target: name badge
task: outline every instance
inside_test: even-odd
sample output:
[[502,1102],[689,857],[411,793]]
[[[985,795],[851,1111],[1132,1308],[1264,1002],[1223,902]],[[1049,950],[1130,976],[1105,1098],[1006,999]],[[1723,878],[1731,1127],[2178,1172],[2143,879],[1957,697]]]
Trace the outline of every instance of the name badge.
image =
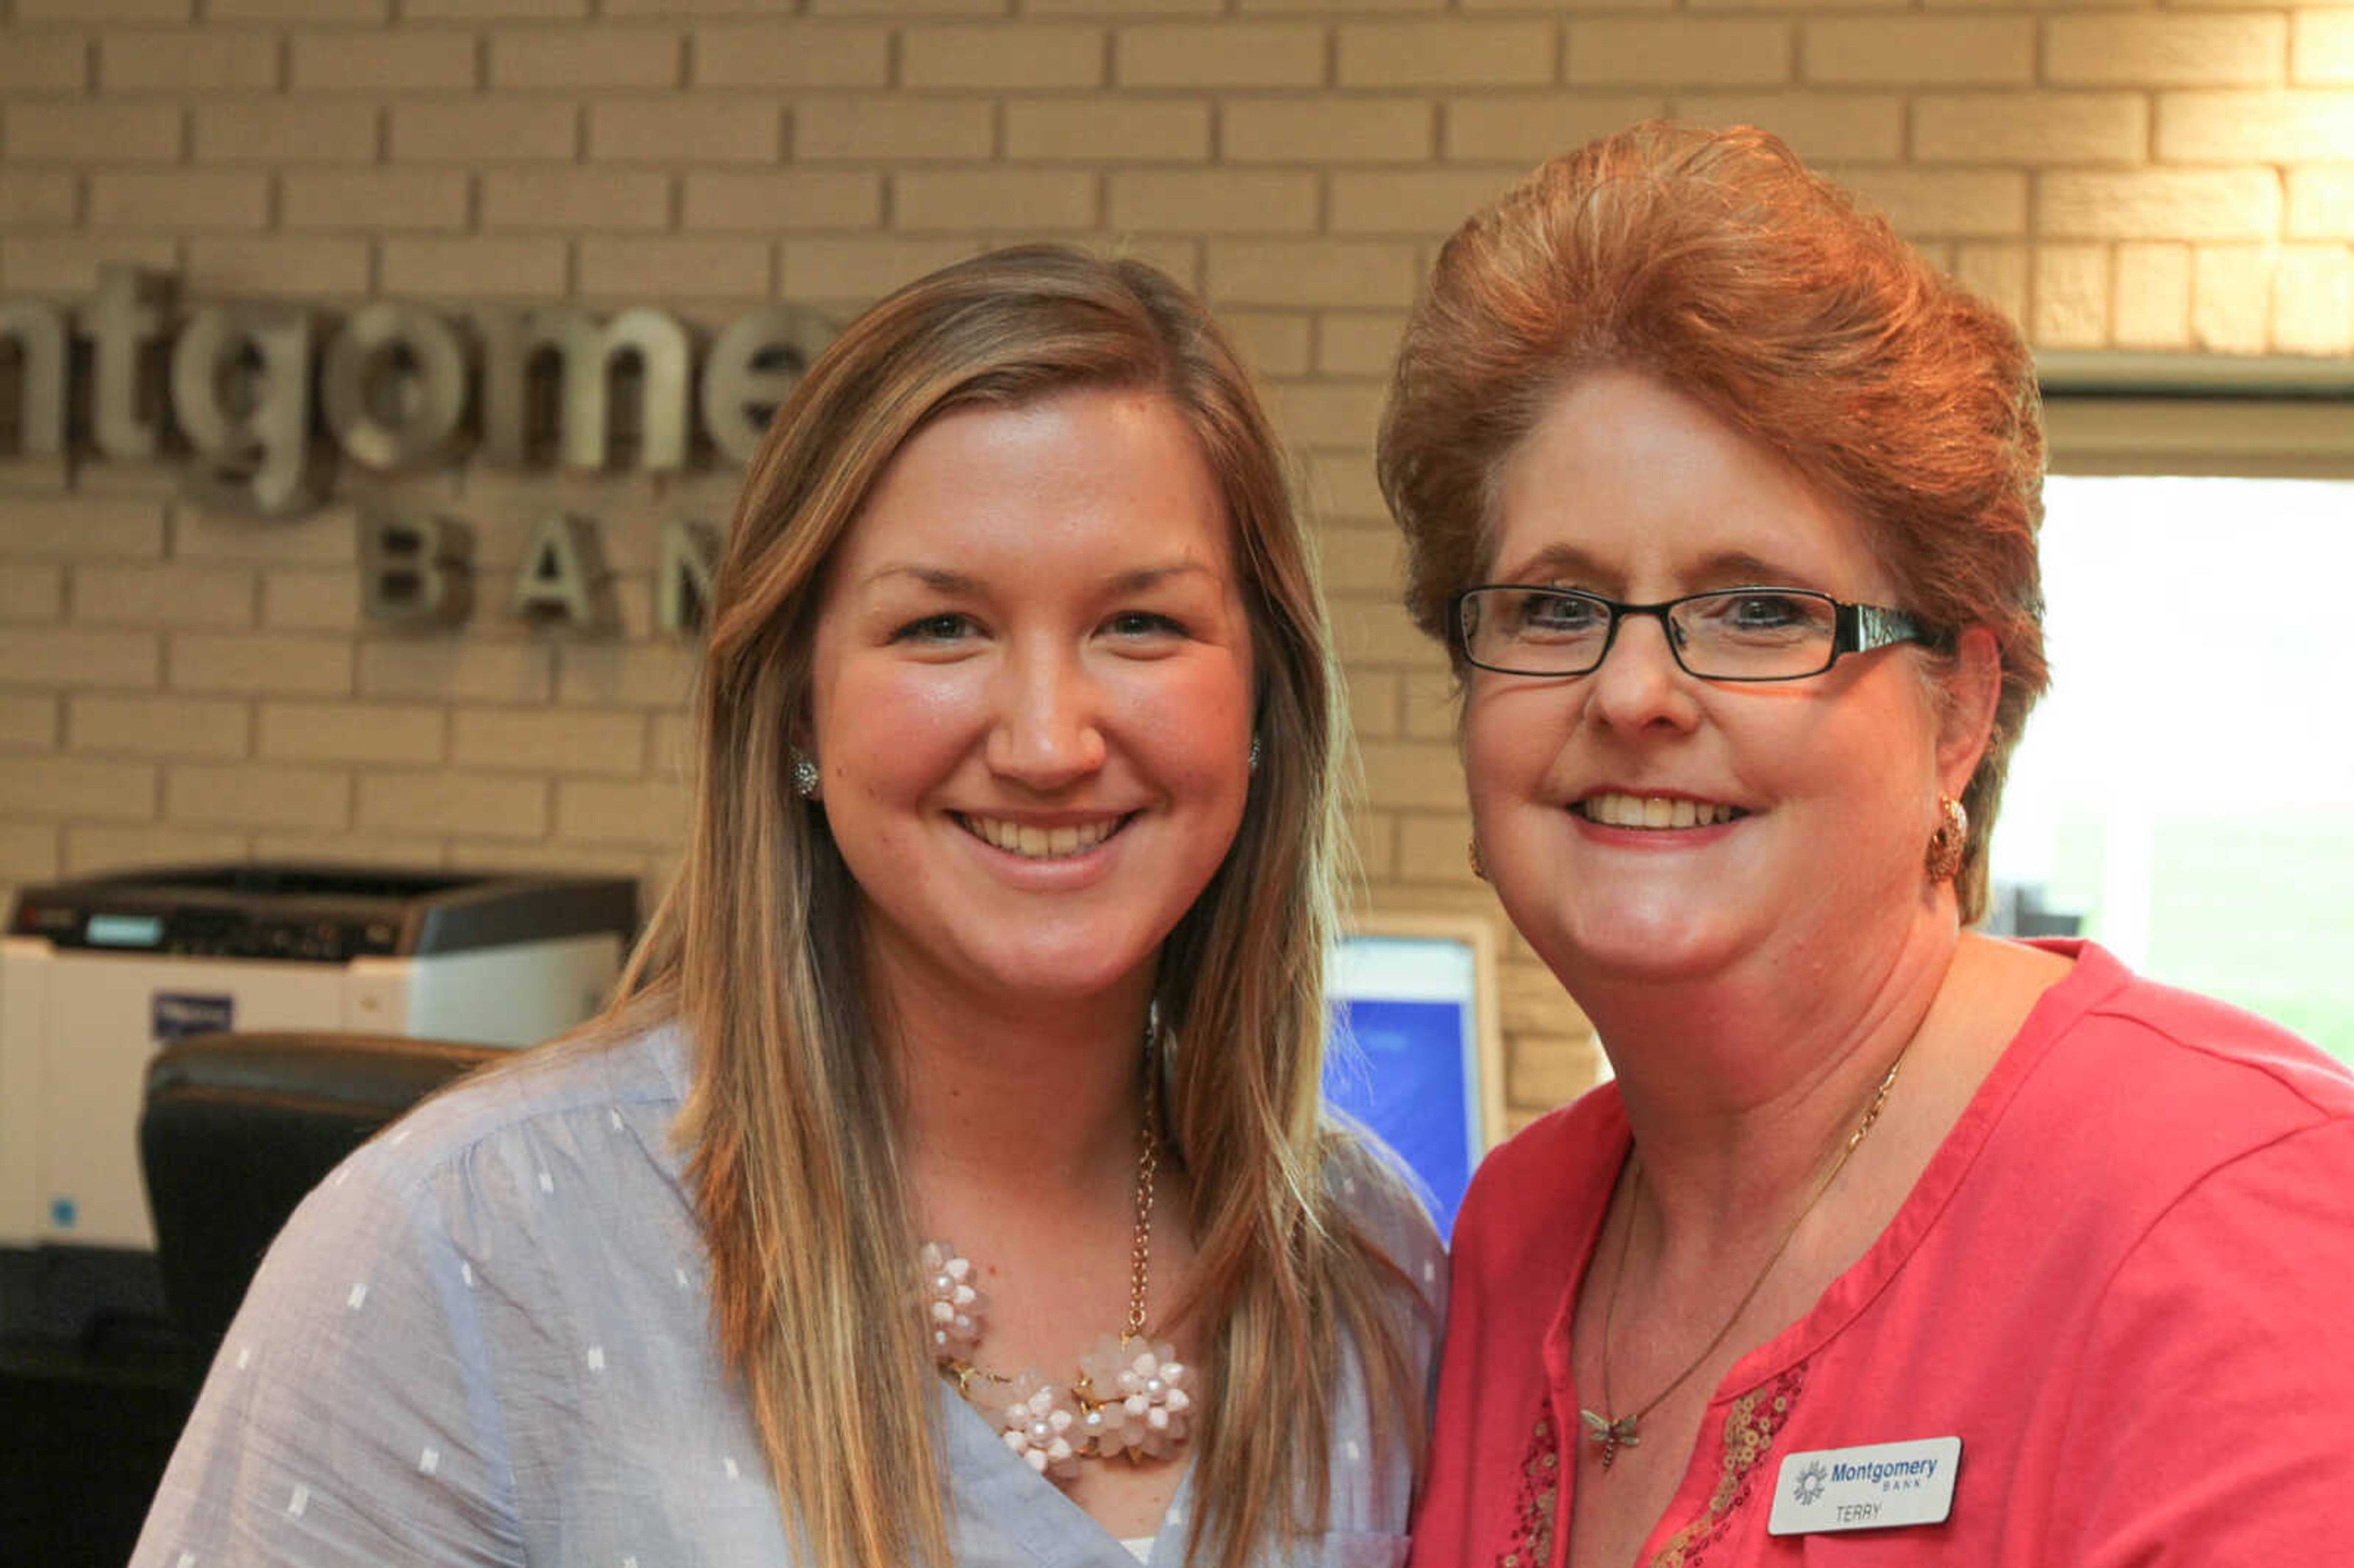
[[1790,1454],[1781,1461],[1768,1526],[1769,1534],[1778,1536],[1940,1523],[1950,1515],[1961,1447],[1958,1436]]

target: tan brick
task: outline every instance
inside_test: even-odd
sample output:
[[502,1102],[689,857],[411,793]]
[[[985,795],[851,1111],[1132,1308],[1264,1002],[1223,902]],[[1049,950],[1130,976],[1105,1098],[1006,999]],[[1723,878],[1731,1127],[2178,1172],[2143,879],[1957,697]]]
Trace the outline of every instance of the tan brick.
[[1515,1131],[1536,1115],[1570,1102],[1602,1081],[1604,1062],[1597,1044],[1592,1035],[1515,1034],[1509,1044],[1506,1096],[1516,1115],[1507,1122],[1505,1132]]
[[60,830],[56,825],[0,822],[0,886],[27,885],[53,879],[61,874],[59,849]]
[[785,298],[834,301],[867,301],[934,270],[974,253],[978,246],[969,239],[870,238],[800,238],[782,241],[780,291]]
[[[319,861],[408,870],[449,864],[446,838],[440,836],[414,836],[346,830],[331,835],[292,832],[259,832],[252,834],[250,853],[257,858],[285,861]],[[488,869],[500,869],[504,863],[494,858],[477,863]]]
[[184,113],[178,106],[127,100],[86,103],[13,102],[5,106],[6,147],[11,163],[59,163],[95,165],[177,162],[184,143]]
[[2290,58],[2290,79],[2302,85],[2354,85],[2354,11],[2338,10],[2303,10],[2294,13]]
[[2157,148],[2160,159],[2187,163],[2331,163],[2344,160],[2354,146],[2354,91],[2257,91],[2169,92],[2158,94]]
[[2092,245],[2045,245],[2036,251],[2031,339],[2040,346],[2049,348],[2093,348],[2105,346],[2108,338],[2107,319],[2110,255],[2105,247]]
[[78,203],[76,175],[64,172],[0,170],[0,228],[36,229],[70,227],[76,220]]
[[238,758],[247,756],[251,726],[248,705],[243,701],[182,697],[90,694],[70,698],[68,715],[69,744],[76,752],[162,758]]
[[1115,77],[1127,88],[1231,88],[1318,87],[1327,82],[1328,29],[1313,24],[1221,21],[1142,24],[1121,28],[1115,44]]
[[56,622],[63,618],[64,569],[58,566],[11,561],[0,574],[0,621],[17,623]]
[[991,155],[995,136],[993,106],[979,99],[927,99],[877,97],[817,97],[801,101],[793,110],[792,140],[795,161],[861,161],[879,163],[984,159]]
[[151,869],[159,865],[191,864],[219,861],[240,861],[248,858],[248,834],[232,829],[161,826],[103,826],[71,824],[65,829],[64,871],[78,878],[122,871]]
[[[815,16],[1001,16],[1008,9],[1007,0],[808,0],[807,10]],[[780,1],[777,8],[790,10],[793,8]]]
[[2027,164],[2143,162],[2148,146],[2148,105],[2146,96],[2134,93],[1995,93],[1920,95],[1913,110],[1913,153],[1920,162]]
[[1542,96],[1483,95],[1446,101],[1444,151],[1449,160],[1535,162],[1575,148],[1594,138],[1668,111],[1665,97],[1583,92]]
[[385,290],[394,294],[447,298],[546,299],[566,293],[568,266],[567,243],[561,238],[533,237],[388,237],[381,241],[381,274]]
[[[1384,524],[1368,526],[1336,520],[1365,515],[1360,508],[1319,508],[1319,533],[1326,588],[1335,594],[1376,597],[1394,593],[1403,580],[1402,546],[1395,529]],[[1320,473],[1335,467],[1364,466],[1364,453],[1352,451],[1345,454],[1315,454],[1314,464]]]
[[593,168],[528,170],[506,169],[489,171],[482,175],[482,224],[490,229],[545,229],[566,233],[599,229],[660,229],[669,226],[672,176],[660,172]]
[[1892,84],[1907,86],[2028,83],[2034,74],[2036,25],[2031,19],[1973,16],[1812,20],[1805,26],[1800,52],[1803,79],[1815,83]]
[[1370,381],[1357,382],[1278,382],[1268,385],[1269,401],[1277,412],[1276,427],[1292,445],[1312,448],[1343,449],[1363,459],[1370,453],[1385,382]]
[[1470,887],[1479,882],[1470,870],[1468,853],[1470,823],[1468,812],[1436,815],[1405,812],[1397,821],[1396,877],[1403,882],[1456,884]]
[[300,631],[354,631],[361,626],[357,575],[350,572],[285,569],[265,571],[262,575],[261,624],[269,630]]
[[1566,23],[1566,79],[1571,85],[1601,88],[1774,84],[1791,79],[1792,29],[1787,22],[1744,19],[1578,19]]
[[2117,246],[2112,299],[2114,345],[2124,350],[2174,350],[2189,346],[2192,270],[2190,248],[2176,243],[2126,243]]
[[169,238],[113,234],[101,237],[30,235],[0,238],[0,285],[11,292],[49,295],[82,295],[95,291],[101,267],[110,263],[128,263],[167,273],[177,266],[177,248]]
[[2053,17],[2044,23],[2044,77],[2052,83],[2154,87],[2257,85],[2281,82],[2287,53],[2287,18],[2277,15]]
[[1105,83],[1108,47],[1104,30],[1092,26],[1025,21],[1018,25],[941,26],[902,30],[899,38],[900,83],[912,88],[983,88],[998,91],[1024,89],[1097,88]]
[[[626,846],[579,844],[559,842],[529,842],[451,837],[446,841],[446,863],[455,869],[479,868],[495,872],[526,871],[622,877],[646,882],[650,867],[657,867],[667,876],[674,863],[674,849],[653,852]],[[660,895],[641,886],[640,908],[652,910]]]
[[811,88],[883,88],[890,81],[890,32],[886,27],[850,24],[798,22],[760,23],[698,26],[692,38],[690,73],[697,86],[751,88],[773,92]]
[[557,832],[561,838],[584,842],[668,845],[682,842],[692,804],[687,791],[678,784],[659,780],[625,783],[563,779],[557,785]]
[[2194,344],[2206,350],[2229,353],[2255,353],[2268,346],[2274,253],[2267,245],[2215,245],[2199,247],[2194,259],[2192,327]]
[[0,750],[17,752],[48,752],[58,749],[59,705],[57,698],[48,694],[0,694]]
[[650,771],[656,777],[674,779],[684,779],[691,769],[694,754],[692,721],[684,715],[673,713],[657,713],[652,715],[652,737],[650,747]]
[[366,239],[317,235],[272,235],[254,238],[197,237],[186,241],[186,287],[193,295],[224,297],[356,297],[369,291],[369,258]]
[[1391,370],[1402,335],[1405,318],[1403,313],[1331,312],[1320,316],[1316,368],[1328,375],[1359,377],[1386,376]]
[[308,25],[361,25],[382,22],[389,16],[389,0],[206,0],[206,16],[210,21],[240,20],[300,22]]
[[92,759],[74,757],[29,755],[0,758],[0,815],[46,820],[69,819],[144,822],[155,816],[156,769],[151,763]]
[[1227,233],[1312,232],[1318,226],[1320,179],[1312,173],[1216,170],[1116,172],[1109,179],[1109,223],[1114,229],[1158,233]]
[[[543,21],[585,19],[590,13],[590,0],[404,0],[401,13],[403,21],[433,20],[480,20],[526,19]],[[610,5],[603,8],[610,14],[621,15],[620,8]]]
[[1433,646],[1421,637],[1393,591],[1375,599],[1336,598],[1331,606],[1335,644],[1347,667],[1412,668],[1434,663]]
[[1306,376],[1312,368],[1312,319],[1303,312],[1231,310],[1219,313],[1220,323],[1245,364],[1257,376]]
[[277,36],[265,31],[172,31],[114,33],[100,40],[99,78],[101,90],[110,93],[168,92],[186,93],[275,90],[280,85],[281,48]]
[[470,176],[458,169],[354,167],[290,172],[281,175],[281,223],[288,228],[378,231],[451,230],[467,228],[470,215]]
[[0,511],[0,557],[98,559],[154,559],[164,555],[164,509],[153,502],[132,498],[119,499],[82,495],[51,499],[11,498]]
[[2354,166],[2291,169],[2287,176],[2287,233],[2292,238],[2354,238]]
[[580,290],[584,294],[614,297],[756,299],[768,295],[770,277],[770,245],[761,238],[588,238],[578,241]]
[[1676,118],[1711,126],[1753,125],[1771,132],[1786,141],[1803,159],[1819,164],[1898,161],[1903,157],[1904,100],[1897,95],[1808,92],[1766,93],[1689,93],[1677,96],[1672,109]]
[[588,110],[588,145],[591,158],[615,162],[717,164],[764,164],[777,161],[782,145],[780,110],[772,97],[702,96],[599,100]]
[[167,173],[104,172],[90,175],[89,221],[92,228],[188,230],[249,230],[265,228],[270,218],[269,177],[260,172],[177,169]]
[[351,821],[351,776],[340,770],[249,764],[179,764],[169,768],[164,782],[165,816],[173,821],[207,825],[329,830],[343,828]]
[[489,80],[493,89],[548,90],[666,89],[681,85],[684,48],[682,37],[674,30],[610,25],[594,28],[518,28],[496,30],[489,37]]
[[1359,99],[1320,98],[1295,100],[1233,100],[1222,105],[1222,148],[1226,160],[1238,163],[1363,164],[1421,160],[1429,156],[1433,143],[1433,109],[1427,101],[1403,98]]
[[1219,303],[1311,306],[1329,305],[1401,306],[1411,302],[1419,276],[1415,249],[1408,244],[1365,240],[1280,240],[1232,239],[1214,241],[1209,248],[1209,295]]
[[563,648],[557,681],[557,699],[567,705],[671,708],[683,707],[698,660],[692,649],[662,644],[626,645],[575,643]]
[[1882,212],[1899,231],[1909,237],[1978,238],[2022,235],[2027,228],[2028,181],[2026,175],[2013,172],[1916,172],[1906,170],[1849,170],[1843,184]]
[[1009,170],[1001,172],[942,173],[908,172],[894,176],[892,207],[894,227],[907,231],[957,232],[992,230],[1069,230],[1094,227],[1098,212],[1097,175],[1087,171]]
[[250,517],[218,514],[185,507],[175,514],[171,536],[173,556],[179,560],[249,561],[263,564],[356,565],[355,514],[345,508],[331,508],[293,520],[261,522]]
[[2022,244],[1975,243],[1958,245],[1953,272],[1964,287],[1999,308],[2023,330],[2028,321],[2030,263],[2028,248]]
[[19,23],[119,21],[135,23],[185,22],[190,19],[191,0],[17,0],[13,18]]
[[1337,172],[1332,175],[1330,227],[1335,234],[1404,234],[1437,237],[1451,233],[1471,213],[1506,192],[1526,171],[1513,167],[1367,173]]
[[2271,346],[2275,351],[2299,355],[2344,355],[2354,343],[2354,254],[2345,247],[2301,245],[2283,248],[2274,275]]
[[[1244,15],[1305,15],[1342,14],[1356,16],[1370,13],[1435,13],[1450,9],[1445,0],[1238,0],[1237,9]],[[1495,0],[1463,0],[1462,9],[1470,10],[1492,4]],[[1509,8],[1526,8],[1526,0],[1500,0]],[[1658,0],[1663,5],[1672,0]]]
[[579,144],[579,109],[574,102],[534,99],[497,98],[394,104],[391,111],[389,148],[395,160],[455,163],[569,161]]
[[185,692],[279,694],[296,695],[342,695],[351,692],[353,659],[351,644],[341,639],[256,633],[228,634],[185,632],[172,634],[168,656],[169,687]]
[[291,41],[292,81],[297,91],[405,91],[472,89],[478,82],[477,41],[471,32],[418,29],[358,35],[345,33],[298,35]]
[[357,690],[362,696],[377,699],[471,703],[530,704],[546,702],[553,694],[554,649],[545,643],[490,641],[472,635],[364,641],[357,648]]
[[2205,240],[2270,238],[2277,232],[2283,207],[2278,175],[2270,170],[2170,170],[2052,172],[2039,176],[2038,210],[2040,232],[2051,238]]
[[[1360,450],[1310,454],[1306,477],[1324,552],[1340,576],[1331,585],[1338,591],[1387,592],[1403,585],[1401,538],[1394,527],[1367,454]],[[1357,378],[1358,384],[1388,374],[1385,364],[1370,375]],[[1342,558],[1345,555],[1362,557],[1357,564]]]
[[39,93],[72,93],[82,91],[90,79],[90,47],[86,39],[75,34],[39,34],[18,29],[9,35],[7,48],[0,51],[0,93],[13,97]]
[[358,101],[267,100],[200,103],[193,108],[194,153],[197,161],[226,163],[366,163],[373,160],[378,152],[380,111],[372,104]]
[[1013,159],[1099,159],[1114,155],[1122,165],[1199,162],[1210,156],[1212,108],[1205,101],[1120,98],[1014,101],[1006,103],[1006,154]]
[[1454,746],[1438,742],[1367,741],[1360,747],[1369,800],[1374,805],[1404,809],[1447,810],[1459,808],[1465,799],[1461,767]]
[[794,170],[770,172],[693,171],[684,177],[684,224],[689,230],[737,231],[764,234],[873,228],[881,223],[883,185],[880,175],[864,172]]
[[1225,8],[1225,0],[1028,0],[1022,8],[1024,15],[1062,16],[1205,16],[1221,14]]
[[72,688],[146,688],[155,685],[161,666],[159,638],[155,633],[41,628],[0,627],[0,684]]
[[442,771],[412,773],[374,773],[360,779],[357,821],[361,828],[415,833],[463,833],[496,838],[540,838],[547,828],[547,783],[539,778],[475,772]]
[[1553,23],[1541,20],[1457,21],[1346,22],[1338,28],[1337,80],[1343,88],[1440,87],[1489,89],[1547,84],[1553,80],[1561,48]]
[[225,630],[249,629],[254,621],[255,582],[250,571],[236,567],[169,564],[116,566],[83,565],[75,569],[72,591],[75,620],[91,624]]
[[1457,741],[1460,705],[1456,679],[1450,670],[1437,669],[1416,672],[1405,676],[1401,705],[1405,735],[1416,739]]
[[453,716],[451,759],[464,767],[495,769],[522,769],[557,773],[638,776],[645,762],[647,715],[639,712],[474,708],[458,710]]
[[281,761],[390,765],[439,763],[446,757],[447,715],[440,705],[270,701],[260,705],[257,750],[261,757]]
[[1352,734],[1358,737],[1390,738],[1399,733],[1399,700],[1404,677],[1393,671],[1368,671],[1348,676],[1345,686]]

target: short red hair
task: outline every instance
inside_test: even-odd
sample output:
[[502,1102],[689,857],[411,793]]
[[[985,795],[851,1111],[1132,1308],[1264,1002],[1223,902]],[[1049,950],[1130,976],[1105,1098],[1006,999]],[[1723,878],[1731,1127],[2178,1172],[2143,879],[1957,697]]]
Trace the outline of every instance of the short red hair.
[[1485,571],[1498,476],[1505,461],[1569,383],[1602,366],[1637,369],[1702,402],[1729,424],[1783,453],[1819,490],[1860,517],[1905,608],[1943,630],[1985,625],[1998,640],[2003,673],[1993,741],[1964,796],[1972,824],[1957,888],[1965,921],[1984,912],[1987,843],[2012,746],[2046,681],[2037,542],[2044,450],[2039,392],[2029,349],[2006,316],[1934,270],[1885,223],[1804,166],[1778,138],[1751,128],[1716,132],[1658,122],[1638,125],[1545,164],[1450,238],[1409,321],[1380,429],[1378,467],[1383,491],[1408,541],[1408,608],[1426,632],[1445,641],[1449,600]]

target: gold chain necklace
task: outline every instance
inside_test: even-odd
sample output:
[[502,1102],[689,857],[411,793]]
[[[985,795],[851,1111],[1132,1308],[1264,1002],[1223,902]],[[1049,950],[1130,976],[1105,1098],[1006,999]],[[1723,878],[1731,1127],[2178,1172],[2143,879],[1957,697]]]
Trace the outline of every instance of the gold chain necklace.
[[1909,1040],[1890,1065],[1858,1123],[1809,1194],[1781,1233],[1769,1255],[1716,1334],[1656,1395],[1630,1413],[1614,1417],[1610,1367],[1615,1314],[1636,1220],[1643,1174],[1638,1150],[1632,1162],[1627,1224],[1621,1237],[1606,1308],[1602,1350],[1603,1412],[1581,1408],[1578,1414],[1587,1437],[1600,1446],[1600,1462],[1606,1472],[1613,1464],[1619,1447],[1639,1446],[1640,1423],[1679,1389],[1719,1347],[1748,1308],[1793,1239],[1797,1229],[1821,1200],[1880,1118],[1911,1044]]
[[927,1321],[936,1364],[966,1400],[991,1419],[1009,1448],[1039,1473],[1061,1482],[1076,1478],[1080,1459],[1126,1457],[1131,1463],[1165,1457],[1182,1446],[1190,1433],[1193,1373],[1170,1343],[1152,1344],[1146,1339],[1151,1227],[1160,1151],[1155,1128],[1157,1075],[1149,1065],[1136,1175],[1129,1308],[1122,1331],[1106,1337],[1078,1361],[1076,1379],[1059,1385],[1031,1370],[1011,1377],[983,1370],[972,1361],[981,1338],[986,1306],[973,1265],[945,1242],[926,1243],[921,1255],[928,1293]]

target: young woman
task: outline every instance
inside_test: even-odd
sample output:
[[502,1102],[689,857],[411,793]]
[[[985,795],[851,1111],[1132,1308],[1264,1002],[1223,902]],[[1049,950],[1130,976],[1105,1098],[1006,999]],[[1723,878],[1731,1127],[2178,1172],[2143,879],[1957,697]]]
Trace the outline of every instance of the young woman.
[[1396,1563],[1418,1445],[1436,1242],[1412,1200],[1319,1115],[1319,1068],[1339,738],[1331,654],[1310,560],[1265,420],[1227,344],[1187,296],[1146,267],[1029,249],[965,262],[903,289],[858,319],[808,372],[750,468],[718,578],[696,709],[698,771],[686,859],[606,1020],[584,1037],[445,1096],[357,1156],[304,1207],[261,1271],[167,1478],[136,1559],[142,1568],[236,1563],[1028,1564]]

